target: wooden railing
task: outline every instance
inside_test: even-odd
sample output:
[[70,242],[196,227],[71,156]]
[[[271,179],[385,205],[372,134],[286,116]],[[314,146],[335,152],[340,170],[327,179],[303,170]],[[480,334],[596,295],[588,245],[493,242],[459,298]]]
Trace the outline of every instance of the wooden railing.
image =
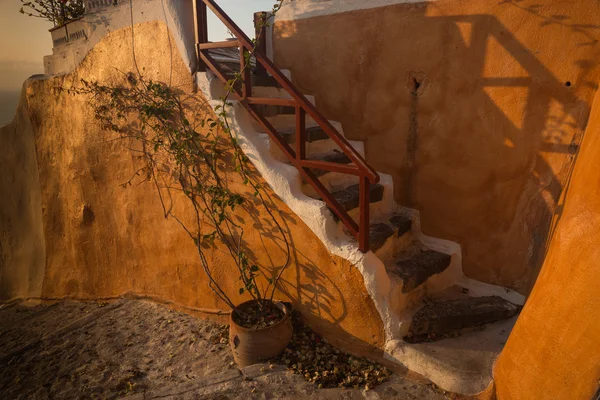
[[[369,250],[369,233],[370,217],[369,213],[370,197],[370,185],[379,182],[380,176],[316,108],[266,56],[265,51],[254,51],[254,44],[247,36],[213,0],[194,0],[194,5],[197,51],[200,71],[208,68],[225,84],[229,79],[221,70],[209,53],[210,49],[239,47],[240,55],[241,87],[235,87],[231,94],[231,98],[240,102],[254,119],[262,126],[285,155],[300,172],[304,179],[313,186],[316,191],[357,240],[361,251],[365,252]],[[359,176],[359,222],[355,222],[310,169],[316,169]],[[347,165],[317,160],[306,159],[306,115],[310,116],[319,126],[339,147],[344,154],[352,161],[353,165]],[[269,105],[295,107],[296,137],[295,149],[291,148],[283,137],[257,109],[255,105]],[[257,67],[271,75],[281,87],[289,93],[292,99],[252,97],[251,69],[246,67],[246,54],[254,52]],[[207,7],[218,17],[234,36],[236,40],[213,42],[208,42]]]

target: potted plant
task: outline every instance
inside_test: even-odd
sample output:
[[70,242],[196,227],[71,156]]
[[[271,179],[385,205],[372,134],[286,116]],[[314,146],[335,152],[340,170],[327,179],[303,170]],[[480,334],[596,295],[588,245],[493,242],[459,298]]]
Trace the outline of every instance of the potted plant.
[[[224,117],[226,106],[216,107],[219,118],[191,115],[190,110],[205,114],[206,103],[194,96],[187,98],[164,84],[146,80],[137,74],[128,73],[122,85],[106,85],[95,82],[82,81],[82,87],[72,91],[88,95],[97,119],[102,127],[140,154],[139,169],[130,180],[121,186],[128,187],[145,181],[155,185],[165,218],[171,218],[178,223],[194,243],[202,269],[208,280],[208,286],[232,311],[230,315],[231,346],[236,360],[241,366],[249,365],[277,356],[286,346],[291,338],[292,328],[287,307],[273,298],[282,274],[290,262],[290,247],[288,238],[271,205],[266,199],[257,177],[248,168],[249,159],[242,152]],[[268,221],[270,236],[276,231],[277,241],[282,241],[284,253],[282,263],[271,269],[259,264],[244,234],[244,225],[239,223],[239,212],[260,217],[261,225]],[[208,252],[218,248],[224,250],[229,257],[231,268],[230,281],[240,282],[237,295],[251,298],[238,306],[215,277]],[[192,207],[185,207],[192,215],[179,215],[175,210],[176,192],[184,195],[183,199]],[[237,179],[231,176],[232,169],[238,174]]]
[[242,367],[266,361],[280,355],[290,342],[293,330],[288,307],[283,302],[251,300],[236,306],[230,315],[229,341],[236,363]]
[[[22,14],[47,20],[53,23],[54,27],[49,30],[52,35],[52,39],[55,46],[69,42],[71,38],[69,31],[68,25],[73,22],[81,18],[85,13],[85,6],[83,0],[32,0],[34,1],[21,0],[22,6],[19,10]],[[62,28],[64,28],[64,37],[62,34]]]
[[[202,269],[208,279],[208,286],[230,309],[230,342],[234,357],[241,367],[267,360],[280,354],[288,344],[292,336],[291,311],[281,302],[274,300],[274,295],[283,273],[290,263],[291,251],[287,235],[261,185],[260,180],[251,170],[248,157],[242,151],[229,125],[227,111],[232,104],[227,99],[244,71],[237,73],[227,86],[230,91],[214,109],[215,114],[206,112],[206,103],[197,96],[188,96],[164,84],[145,79],[139,72],[125,74],[118,84],[109,85],[82,80],[82,86],[70,91],[88,95],[97,119],[105,130],[115,135],[140,154],[140,168],[123,187],[131,186],[134,181],[147,181],[155,185],[165,218],[171,218],[178,223],[194,243]],[[262,238],[271,237],[283,251],[280,265],[268,268],[258,262],[250,243],[245,238],[244,225],[237,214],[241,208],[260,225],[268,224],[269,228]],[[218,247],[229,255],[234,276],[229,276],[230,280],[240,281],[237,295],[249,297],[249,301],[236,304],[215,277],[207,252]],[[178,215],[173,206],[174,191],[184,195],[192,215]],[[232,177],[232,169],[237,174],[237,178]],[[233,185],[234,180],[244,185]]]

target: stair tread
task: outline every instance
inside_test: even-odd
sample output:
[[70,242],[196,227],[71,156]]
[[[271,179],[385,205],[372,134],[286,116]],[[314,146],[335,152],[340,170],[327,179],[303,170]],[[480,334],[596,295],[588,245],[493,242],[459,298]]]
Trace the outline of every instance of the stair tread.
[[390,224],[381,222],[379,223],[372,223],[370,226],[370,246],[372,251],[375,252],[381,248],[387,241],[387,240],[393,236],[400,237],[412,229],[412,220],[402,215],[398,214],[389,218]]
[[[309,143],[322,140],[329,140],[329,137],[323,130],[320,126],[314,126],[312,127],[308,127],[305,129],[306,135],[306,141]],[[288,143],[292,143],[295,141],[296,129],[294,128],[290,128],[279,131],[280,134],[285,138]]]
[[[252,87],[274,87],[278,88],[281,87],[275,78],[273,76],[251,75],[252,83]],[[223,71],[226,78],[229,80],[233,79],[235,77],[235,73],[231,72]]]
[[[459,391],[452,387],[459,388],[466,394],[474,395],[483,391],[492,383],[494,361],[502,351],[515,324],[516,316],[487,326],[483,330],[473,329],[468,332],[463,331],[461,335],[444,337],[439,341],[428,342],[424,341],[414,343],[403,341],[399,341],[389,349],[390,354],[399,362],[407,364],[414,360],[414,355],[418,353],[420,367],[425,371],[452,371],[452,386],[446,388],[451,391]],[[426,377],[434,376],[425,374]]]
[[[359,198],[360,184],[356,184],[348,187],[342,190],[332,193],[332,195],[345,211],[349,211],[358,207],[359,207],[360,200]],[[380,202],[383,198],[384,187],[379,184],[371,184],[370,187],[370,203]]]
[[432,250],[418,250],[416,254],[412,254],[407,258],[405,253],[401,255],[395,265],[389,268],[389,272],[397,275],[402,278],[403,282],[402,292],[407,293],[412,291],[422,284],[426,282],[429,277],[441,273],[449,267],[451,262],[451,256],[447,254],[442,253]]
[[[311,160],[315,160],[329,162],[339,164],[351,164],[352,160],[344,153],[336,150],[328,153],[311,156],[309,159]],[[319,169],[313,169],[312,172],[318,177],[322,176],[332,171],[330,171]]]
[[396,230],[388,224],[384,223],[375,223],[370,225],[369,232],[370,244],[370,248],[374,253],[381,248],[385,244],[387,240],[395,234]]
[[390,223],[395,226],[398,230],[398,236],[402,236],[405,233],[411,230],[413,222],[412,219],[400,214],[396,214],[389,219]]
[[327,153],[311,156],[310,160],[316,160],[335,163],[344,164],[349,164],[353,161],[343,152],[336,150],[332,151]]
[[413,316],[409,334],[405,339],[414,343],[425,341],[440,340],[452,335],[458,334],[465,329],[492,323],[513,317],[519,312],[521,307],[510,302],[498,296],[473,297],[465,296],[461,298],[447,299],[442,298],[431,301],[419,309]]

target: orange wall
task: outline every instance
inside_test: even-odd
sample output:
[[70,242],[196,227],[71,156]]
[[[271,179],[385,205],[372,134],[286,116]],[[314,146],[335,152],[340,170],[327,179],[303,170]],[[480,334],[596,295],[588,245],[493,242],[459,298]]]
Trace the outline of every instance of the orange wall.
[[[28,130],[16,133],[32,137],[31,158],[37,156],[41,202],[37,223],[43,223],[43,235],[46,251],[37,295],[50,298],[66,296],[87,299],[119,295],[126,292],[148,295],[187,306],[227,310],[226,306],[210,291],[194,244],[176,221],[165,218],[153,183],[149,182],[125,188],[121,187],[141,166],[139,156],[101,129],[85,97],[58,90],[76,85],[83,79],[105,83],[124,82],[123,72],[135,71],[130,44],[131,30],[123,29],[111,33],[98,44],[72,74],[30,82],[20,113],[32,121]],[[381,319],[365,288],[362,276],[355,267],[345,260],[332,256],[310,229],[267,188],[273,208],[291,243],[291,264],[284,275],[277,298],[290,300],[315,329],[352,350],[361,345],[382,347],[385,339]],[[214,115],[201,95],[192,93],[192,77],[180,58],[164,24],[153,22],[135,26],[137,64],[146,78],[171,84],[191,100],[186,104],[195,112]],[[253,261],[268,270],[284,263],[283,243],[272,224],[264,216],[264,209],[250,201],[248,207],[238,208],[237,223],[243,226]],[[235,266],[225,248],[217,246],[206,252],[214,276],[236,303],[248,300],[238,294],[240,286]],[[30,266],[13,262],[0,263],[0,300],[27,295],[27,273]],[[189,201],[175,193],[173,198],[176,212],[183,219],[191,216]],[[250,200],[254,198],[238,175],[228,171],[229,188],[244,190]],[[28,193],[29,187],[22,187],[26,182],[20,180],[0,185],[10,194]],[[18,227],[24,217],[15,210],[4,218],[14,227]],[[0,197],[0,210],[14,210],[6,207],[19,201],[5,195]],[[20,168],[19,159],[1,164],[9,170]],[[15,228],[9,234],[21,241],[20,231]],[[2,139],[12,138],[9,131],[1,130]],[[0,246],[0,260],[5,259],[4,248]]]
[[551,240],[549,252],[534,288],[496,365],[494,374],[499,400],[589,400],[600,385],[600,181],[600,95],[597,95],[572,179],[568,186],[562,211],[557,213],[557,225]]
[[[378,170],[393,175],[396,198],[402,205],[421,210],[423,231],[428,235],[456,241],[463,246],[464,270],[469,277],[514,288],[523,293],[529,291],[543,261],[548,228],[588,117],[591,102],[597,87],[600,55],[600,3],[594,0],[498,1],[466,0],[440,0],[431,2],[406,4],[275,23],[274,54],[276,65],[292,70],[294,80],[306,94],[315,94],[317,107],[330,118],[340,121],[348,138],[366,141],[367,160]],[[421,84],[415,93],[415,79]],[[318,3],[325,10],[330,5]]]
[[12,297],[40,296],[43,282],[45,262],[44,235],[41,214],[41,196],[36,155],[35,137],[27,110],[27,101],[25,93],[22,93],[18,110],[12,122],[0,128],[0,301]]

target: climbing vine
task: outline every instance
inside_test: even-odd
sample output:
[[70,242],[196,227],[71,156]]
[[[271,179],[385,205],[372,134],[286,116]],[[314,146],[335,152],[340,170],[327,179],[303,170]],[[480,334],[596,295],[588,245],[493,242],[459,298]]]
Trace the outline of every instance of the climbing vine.
[[[87,95],[95,115],[104,130],[115,134],[117,139],[128,143],[132,150],[139,153],[142,165],[123,186],[149,182],[155,186],[165,218],[176,220],[194,242],[202,268],[208,279],[210,288],[231,308],[235,308],[233,301],[215,278],[207,252],[220,244],[225,246],[239,278],[239,295],[246,294],[260,304],[272,300],[283,273],[290,263],[291,251],[287,235],[277,217],[273,204],[250,165],[228,121],[228,112],[233,105],[229,99],[244,74],[242,69],[226,85],[226,93],[212,112],[199,115],[198,111],[206,110],[207,104],[203,103],[199,107],[189,104],[199,99],[185,98],[184,94],[162,83],[146,79],[141,74],[132,72],[123,74],[122,84],[112,85],[82,79],[80,87],[70,90],[74,93]],[[284,253],[284,261],[273,270],[259,265],[246,237],[243,224],[235,217],[239,209],[250,210],[264,210],[264,217],[277,235]],[[182,193],[191,207],[192,218],[183,217],[173,209],[174,192]],[[246,68],[250,68],[250,63],[261,35],[254,40],[254,50],[245,52]],[[273,15],[278,11],[284,0],[279,0],[273,9]],[[269,20],[261,22],[259,29],[268,24]],[[232,178],[231,173],[237,175],[237,179]]]

